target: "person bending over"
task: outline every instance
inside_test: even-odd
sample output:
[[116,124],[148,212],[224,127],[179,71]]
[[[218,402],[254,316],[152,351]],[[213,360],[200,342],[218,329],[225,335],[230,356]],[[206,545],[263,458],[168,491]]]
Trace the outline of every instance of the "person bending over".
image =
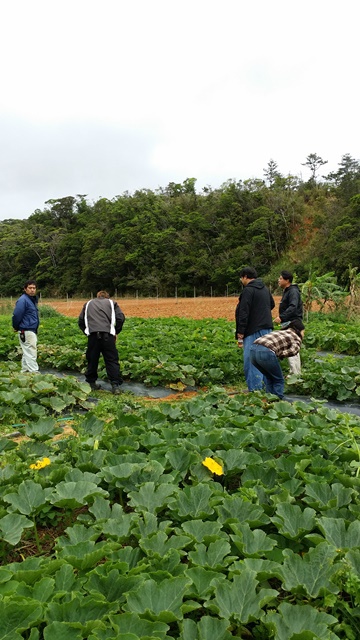
[[121,377],[118,353],[116,346],[116,337],[121,332],[125,319],[124,315],[117,303],[110,299],[109,294],[105,291],[98,291],[96,299],[92,299],[85,304],[79,316],[78,323],[80,328],[88,337],[88,342],[86,354],[87,362],[87,368],[85,374],[85,378],[93,390],[102,388],[96,382],[98,375],[98,365],[100,354],[102,354],[104,359],[107,375],[112,387],[112,392],[117,395],[120,394],[120,386],[123,382]]
[[252,364],[264,375],[265,386],[266,392],[276,395],[281,399],[284,397],[284,378],[279,360],[288,357],[296,355],[300,349],[304,334],[304,326],[301,320],[297,319],[289,323],[288,327],[268,334],[256,339],[250,350],[250,357]]

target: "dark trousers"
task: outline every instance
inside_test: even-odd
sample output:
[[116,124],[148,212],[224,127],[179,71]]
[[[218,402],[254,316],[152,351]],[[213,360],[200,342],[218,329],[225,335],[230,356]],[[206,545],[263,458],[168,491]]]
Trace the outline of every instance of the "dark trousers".
[[88,365],[85,374],[85,378],[88,383],[93,383],[97,380],[98,374],[98,364],[100,355],[102,354],[104,359],[107,375],[111,384],[121,384],[122,382],[120,371],[119,360],[115,337],[109,333],[103,332],[89,334],[86,355]]

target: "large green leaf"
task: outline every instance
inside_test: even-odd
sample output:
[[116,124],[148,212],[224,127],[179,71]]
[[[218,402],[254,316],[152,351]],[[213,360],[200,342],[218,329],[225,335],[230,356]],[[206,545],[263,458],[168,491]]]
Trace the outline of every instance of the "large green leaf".
[[346,530],[346,525],[345,520],[341,518],[328,518],[322,517],[317,520],[320,529],[323,533],[327,541],[338,549],[346,550],[360,547],[360,520],[352,521]]
[[104,466],[100,473],[100,474],[108,483],[118,487],[123,487],[125,482],[134,472],[138,470],[144,466],[144,464],[126,462],[121,464],[113,466]]
[[324,542],[313,548],[302,557],[296,554],[291,549],[285,549],[283,553],[285,558],[281,571],[284,582],[284,588],[289,591],[293,590],[298,591],[300,587],[310,596],[314,598],[327,593],[338,593],[339,589],[331,580],[337,572],[341,568],[341,564],[334,564],[333,561],[337,554],[336,550],[326,542]]
[[99,620],[112,609],[112,605],[108,603],[98,600],[90,596],[84,597],[75,596],[72,600],[60,603],[54,602],[49,603],[46,613],[46,620],[51,623],[56,621],[65,622],[72,622],[84,625],[89,621],[94,621]]
[[229,535],[238,550],[245,556],[260,557],[267,554],[266,552],[271,551],[276,545],[276,541],[270,538],[263,530],[259,529],[251,530],[248,523],[241,524],[231,524],[230,526],[236,535]]
[[180,517],[197,518],[206,518],[214,513],[214,508],[210,506],[209,501],[213,492],[209,485],[204,483],[193,486],[187,486],[179,493],[177,502],[173,504],[172,509],[177,510]]
[[213,542],[207,547],[203,544],[199,544],[195,545],[195,551],[190,551],[188,555],[189,558],[193,564],[220,571],[231,562],[234,558],[230,556],[231,548],[230,544],[226,540],[220,539]]
[[226,451],[221,450],[216,453],[224,463],[226,468],[226,473],[240,471],[244,469],[247,465],[261,462],[261,457],[259,454],[246,452],[238,449],[230,449]]
[[196,622],[190,619],[184,620],[182,624],[182,632],[180,636],[180,640],[230,640],[234,637],[228,629],[229,623],[225,620],[221,620],[208,616],[203,616],[199,622]]
[[61,566],[59,570],[55,574],[55,587],[57,591],[64,592],[64,594],[75,590],[74,586],[76,582],[76,579],[73,567],[66,563]]
[[27,401],[26,400],[26,393],[19,389],[15,389],[15,390],[9,392],[1,391],[0,394],[0,399],[3,403],[8,404],[13,404],[18,405],[22,404]]
[[260,506],[246,501],[239,497],[228,497],[228,496],[223,499],[223,503],[215,508],[219,515],[219,519],[222,524],[237,523],[247,522],[253,527],[269,523],[270,521],[269,517],[264,513],[264,509]]
[[98,487],[95,483],[83,481],[75,482],[68,482],[64,481],[59,483],[53,491],[47,496],[47,500],[52,504],[58,507],[64,507],[74,509],[93,501],[96,496],[107,496],[108,492]]
[[275,635],[270,635],[276,640],[339,640],[337,635],[331,633],[330,628],[337,622],[336,618],[326,613],[318,611],[317,609],[309,605],[293,605],[282,601],[278,608],[278,612],[269,612],[264,619],[264,625]]
[[339,483],[335,483],[330,486],[323,482],[313,482],[307,484],[305,489],[306,493],[304,500],[306,502],[312,507],[319,510],[326,510],[332,507],[340,508],[342,506],[350,503],[354,492],[353,488],[347,488]]
[[258,583],[255,572],[245,568],[241,575],[235,575],[232,581],[225,581],[218,584],[215,588],[215,598],[207,604],[210,609],[218,613],[220,617],[230,621],[230,620],[245,624],[251,621],[259,620],[263,614],[262,608],[269,602],[277,596],[278,592],[272,589],[263,589],[257,590]]
[[303,512],[298,505],[294,505],[287,503],[279,503],[276,508],[276,515],[271,518],[271,520],[278,529],[281,534],[290,539],[297,539],[301,537],[308,531],[312,531],[315,525],[315,518],[316,512],[310,508],[305,508]]
[[46,496],[49,491],[42,488],[41,485],[31,480],[26,480],[20,484],[17,492],[4,495],[4,500],[10,503],[14,509],[25,515],[30,515],[36,513],[37,510],[46,504]]
[[215,521],[191,519],[182,523],[181,527],[185,533],[192,537],[197,542],[203,542],[206,544],[213,542],[220,538],[228,538],[227,534],[222,530],[222,526],[219,522]]
[[197,461],[197,457],[195,453],[191,453],[183,448],[176,448],[178,449],[173,449],[167,452],[165,456],[173,468],[181,472],[187,472],[192,464]]
[[53,438],[56,433],[59,433],[59,428],[54,419],[50,418],[45,418],[34,423],[27,425],[25,429],[25,433],[29,438],[33,438],[37,440],[44,441]]
[[102,524],[98,527],[104,535],[118,540],[127,538],[130,532],[132,524],[133,516],[131,513],[127,514],[121,513],[119,517],[115,517],[115,515]]
[[151,620],[158,620],[169,623],[183,618],[181,607],[185,593],[191,582],[188,578],[182,577],[176,577],[162,580],[159,585],[153,580],[147,580],[136,592],[128,594],[127,605],[129,610]]
[[207,569],[201,566],[196,566],[185,571],[185,575],[192,579],[193,585],[189,589],[191,597],[201,598],[205,599],[214,592],[214,588],[218,581],[226,580],[226,576],[222,573]]
[[[255,440],[259,445],[261,449],[275,453],[281,451],[288,443],[292,438],[292,434],[285,431],[274,431],[268,431],[264,429],[260,429],[256,431]],[[273,428],[273,425],[270,426]]]
[[67,405],[65,399],[57,396],[53,397],[47,398],[41,398],[39,402],[45,406],[50,407],[54,412],[59,413],[60,413],[66,409]]
[[175,500],[174,496],[177,492],[175,485],[169,484],[162,484],[155,488],[154,482],[146,482],[137,492],[135,491],[129,492],[130,499],[129,504],[139,510],[145,510],[155,514],[168,506]]
[[23,637],[21,632],[27,631],[33,626],[41,621],[42,617],[42,608],[37,602],[26,602],[20,599],[17,602],[15,599],[10,602],[2,601],[0,599],[0,640],[18,640]]
[[109,617],[112,624],[117,630],[119,634],[132,633],[136,637],[142,638],[147,636],[155,639],[163,640],[167,637],[166,633],[169,627],[166,623],[157,621],[152,621],[142,618],[137,613],[124,613],[120,615],[109,614]]
[[53,597],[54,589],[55,582],[53,578],[48,577],[44,577],[33,585],[35,586],[29,586],[21,583],[17,589],[16,594],[19,596],[23,596],[26,598],[31,598],[35,601],[41,602],[41,603],[49,601]]
[[142,538],[139,543],[140,548],[149,556],[163,557],[172,549],[182,550],[189,546],[192,542],[190,537],[183,535],[173,535],[169,537],[167,535],[164,531],[159,531],[154,534],[146,538]]
[[81,423],[80,429],[83,432],[94,437],[100,436],[103,430],[105,425],[105,421],[99,418],[92,413],[86,415],[85,419]]
[[93,570],[89,575],[85,585],[86,590],[96,598],[101,594],[107,602],[124,602],[125,600],[126,593],[136,590],[145,579],[141,576],[127,576],[121,575],[119,571],[114,568],[107,575],[103,575],[98,569]]
[[26,516],[12,513],[7,515],[0,519],[0,526],[1,538],[7,542],[12,545],[16,545],[19,541],[25,528],[30,528],[34,526],[32,521],[27,518]]
[[52,622],[44,628],[44,640],[83,640],[83,634],[81,630],[74,628],[73,623],[65,622],[56,621]]
[[58,557],[63,559],[76,569],[85,570],[92,568],[106,557],[112,549],[111,545],[103,541],[96,544],[95,541],[89,541],[76,544],[65,547],[58,552]]

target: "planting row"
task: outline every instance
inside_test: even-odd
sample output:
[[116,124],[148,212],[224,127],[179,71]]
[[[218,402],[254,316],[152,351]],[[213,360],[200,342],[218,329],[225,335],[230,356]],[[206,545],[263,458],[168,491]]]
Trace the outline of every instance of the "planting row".
[[77,436],[53,442],[58,423],[44,418],[26,429],[30,439],[17,445],[4,438],[0,442],[2,460],[0,494],[0,531],[2,563],[0,570],[0,639],[59,640],[66,637],[72,640],[219,639],[228,640],[232,637],[335,640],[359,638],[360,572],[359,419],[324,408],[321,404],[267,402],[258,395],[229,397],[216,387],[212,392],[182,403],[146,408],[131,400],[113,399],[111,408],[102,400],[95,410],[72,422]]

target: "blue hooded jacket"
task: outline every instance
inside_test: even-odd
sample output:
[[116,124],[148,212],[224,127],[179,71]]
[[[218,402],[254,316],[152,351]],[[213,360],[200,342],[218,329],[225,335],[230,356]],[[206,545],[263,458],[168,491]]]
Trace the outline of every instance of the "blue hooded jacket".
[[12,318],[12,325],[15,330],[33,331],[36,334],[39,324],[39,318],[37,306],[37,296],[30,296],[25,293],[17,300]]

